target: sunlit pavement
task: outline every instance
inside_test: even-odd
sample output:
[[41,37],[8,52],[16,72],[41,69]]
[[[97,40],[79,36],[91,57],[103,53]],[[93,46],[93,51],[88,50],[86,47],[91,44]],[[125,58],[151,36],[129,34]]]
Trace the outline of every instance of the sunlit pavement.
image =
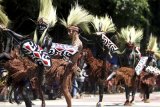
[[[84,95],[82,98],[78,99],[72,99],[73,104],[72,102],[73,107],[96,107],[96,106],[98,99],[98,95]],[[103,103],[101,103],[105,106],[103,107],[111,106],[115,106],[115,107],[119,106],[123,106],[125,100],[125,96],[124,93],[122,94],[105,94],[104,96]],[[150,103],[146,103],[142,102],[139,96],[139,93],[136,94],[136,96],[134,104],[131,106],[135,107],[133,106],[138,107],[136,106],[143,107],[151,107],[155,106],[160,107],[160,92],[155,92],[151,94],[150,99]],[[67,107],[67,106],[66,102],[64,98],[60,99],[54,100],[46,100],[46,107]],[[24,102],[21,103],[23,104],[18,105],[14,103],[15,104],[11,104],[7,102],[0,102],[0,107],[25,107]],[[40,107],[41,103],[41,101],[39,100],[34,100],[32,101],[35,105],[32,107]]]

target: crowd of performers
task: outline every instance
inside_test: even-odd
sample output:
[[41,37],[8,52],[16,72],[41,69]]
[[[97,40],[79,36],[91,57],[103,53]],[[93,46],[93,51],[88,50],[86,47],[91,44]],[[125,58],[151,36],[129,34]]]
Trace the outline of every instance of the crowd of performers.
[[[87,77],[89,82],[92,84],[97,84],[99,88],[99,100],[97,104],[101,103],[103,99],[104,86],[107,85],[108,89],[114,85],[117,86],[124,86],[126,98],[124,105],[132,105],[137,90],[139,90],[143,99],[143,101],[149,103],[150,92],[155,85],[160,73],[159,69],[157,67],[157,60],[160,54],[158,48],[156,36],[151,35],[145,52],[141,55],[140,42],[143,37],[143,29],[139,29],[132,26],[128,26],[117,31],[116,27],[109,16],[100,17],[92,15],[90,13],[77,3],[72,7],[66,20],[64,19],[59,19],[56,15],[56,8],[52,4],[52,0],[40,0],[40,8],[39,15],[36,22],[36,28],[33,35],[31,34],[28,36],[18,34],[9,28],[9,24],[11,23],[3,10],[2,5],[0,11],[0,49],[0,63],[2,70],[0,89],[2,94],[8,93],[10,103],[14,101],[18,104],[20,103],[18,96],[22,97],[25,103],[26,107],[32,107],[32,103],[28,91],[28,86],[32,88],[39,96],[42,101],[42,107],[45,107],[44,89],[50,93],[51,87],[56,88],[58,93],[64,94],[68,107],[72,107],[72,103],[71,99],[74,94],[70,92],[76,85],[76,79],[80,87],[79,92],[82,93],[81,87],[83,86],[84,78],[76,78],[81,76]],[[48,34],[48,29],[55,26],[57,23],[66,27],[70,40],[70,44],[54,43],[52,40],[52,36]],[[114,36],[110,36],[109,33],[114,33]],[[83,35],[89,35],[86,39]],[[131,93],[133,99],[129,99]],[[84,74],[84,69],[88,69]],[[14,97],[11,96],[14,92]],[[86,44],[93,44],[90,46]],[[93,39],[90,39],[91,35]]]

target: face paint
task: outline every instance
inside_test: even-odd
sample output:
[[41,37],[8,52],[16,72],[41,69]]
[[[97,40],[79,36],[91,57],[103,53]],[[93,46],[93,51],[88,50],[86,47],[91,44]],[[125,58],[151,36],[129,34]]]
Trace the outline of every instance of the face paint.
[[43,19],[40,19],[38,22],[37,27],[38,37],[41,37],[43,33],[47,27],[47,23],[44,22]]

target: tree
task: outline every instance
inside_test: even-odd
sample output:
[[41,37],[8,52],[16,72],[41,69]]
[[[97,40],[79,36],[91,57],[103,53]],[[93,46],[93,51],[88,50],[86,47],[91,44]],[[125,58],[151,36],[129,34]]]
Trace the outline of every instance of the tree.
[[151,28],[152,33],[156,34],[154,35],[159,35],[160,33],[160,10],[159,12],[160,8],[160,0],[149,0],[150,10],[152,14],[151,23],[150,30]]
[[117,25],[117,26],[122,27],[129,25],[133,25],[139,27],[144,27],[144,25],[148,25],[150,24],[148,15],[149,16],[151,15],[150,12],[148,1],[149,0],[111,0],[114,5],[113,14],[113,16],[112,16],[114,20]]
[[[21,34],[27,34],[32,32],[30,31],[34,31],[32,30],[36,28],[34,27],[32,22],[28,21],[28,18],[35,20],[37,19],[39,12],[39,0],[2,0],[1,5],[3,6],[6,13],[11,21],[12,22],[10,28],[11,26],[11,29]],[[26,25],[22,25],[22,23],[24,24]],[[26,23],[23,23],[24,22]]]
[[[77,0],[53,0],[53,5],[57,7],[57,14],[59,18],[67,18],[69,11],[70,10],[72,5],[74,5],[76,1],[77,2],[89,11],[91,14],[101,16],[105,16],[105,14],[107,14],[112,17],[113,21],[117,27],[117,30],[128,25],[132,25],[138,27],[144,28],[145,33],[144,33],[146,38],[148,36],[152,29],[152,32],[156,32],[158,35],[159,29],[160,21],[158,20],[160,15],[159,11],[157,11],[160,7],[160,5],[159,7],[160,1],[158,0]],[[39,12],[39,0],[2,0],[5,7],[6,12],[13,23],[13,29],[15,29],[19,34],[19,32],[23,34],[30,31],[26,31],[29,25],[27,25],[27,28],[23,27],[20,30],[20,24],[24,19],[29,18],[36,20]],[[57,33],[64,27],[57,25],[56,24],[56,29],[52,29],[57,32],[56,33],[55,35],[59,36],[60,35],[64,35],[64,33]],[[61,39],[61,37],[57,37],[57,39]],[[59,29],[58,30],[58,31],[55,30]]]

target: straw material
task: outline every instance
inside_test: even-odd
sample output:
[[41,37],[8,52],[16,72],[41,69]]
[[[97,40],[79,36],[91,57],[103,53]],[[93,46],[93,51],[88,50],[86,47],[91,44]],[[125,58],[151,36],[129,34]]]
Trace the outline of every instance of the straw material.
[[105,32],[106,33],[111,32],[115,32],[116,30],[115,26],[111,18],[106,14],[105,17],[102,17],[98,18],[98,16],[95,16],[92,22],[92,26],[93,25],[96,32]]
[[82,29],[84,32],[89,33],[90,33],[89,27],[88,25],[91,21],[93,17],[93,16],[89,14],[89,12],[82,7],[78,5],[78,3],[73,7],[71,9],[69,15],[67,19],[67,21],[64,19],[59,19],[61,20],[61,24],[65,26],[67,28],[71,27],[72,26],[76,26]]
[[158,48],[157,39],[157,37],[156,37],[151,34],[148,45],[147,50],[148,51],[154,52],[154,53],[157,58],[160,58],[160,52]]
[[139,48],[140,44],[140,40],[141,41],[143,36],[143,32],[142,29],[135,29],[135,27],[134,26],[130,27],[132,26],[127,26],[126,28],[122,28],[119,34],[118,35],[118,39],[120,42],[122,47],[123,47],[128,43],[133,44],[131,45],[138,46]]
[[0,5],[0,25],[4,27],[7,27],[10,21],[9,21],[8,17],[3,10],[3,9]]
[[53,7],[52,2],[52,0],[40,0],[40,10],[38,19],[44,18],[43,19],[46,23],[50,25],[50,27],[53,27],[57,21],[56,9],[57,8]]
[[[53,7],[52,2],[52,0],[40,0],[40,10],[38,20],[43,19],[43,20],[47,25],[47,27],[41,36],[39,41],[40,41],[41,44],[43,40],[45,35],[46,35],[46,33],[48,29],[48,28],[52,27],[56,24],[57,20],[56,9],[57,8]],[[37,29],[34,34],[34,39],[33,39],[36,43],[38,38],[37,35]]]

